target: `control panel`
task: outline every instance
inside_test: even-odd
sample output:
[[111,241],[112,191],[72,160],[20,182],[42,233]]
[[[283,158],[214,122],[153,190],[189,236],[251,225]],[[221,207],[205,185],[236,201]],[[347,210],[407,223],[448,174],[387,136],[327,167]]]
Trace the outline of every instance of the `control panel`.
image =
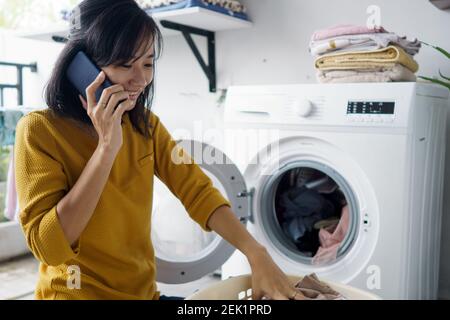
[[330,126],[383,128],[404,128],[408,127],[409,116],[416,100],[418,84],[414,83],[353,83],[351,84],[332,84],[328,85],[314,84],[285,85],[281,86],[240,86],[230,87],[227,94],[224,117],[226,123],[246,123],[280,125],[321,126]]
[[347,117],[350,122],[393,122],[395,118],[395,101],[367,101],[363,100],[359,101],[349,100],[347,104]]

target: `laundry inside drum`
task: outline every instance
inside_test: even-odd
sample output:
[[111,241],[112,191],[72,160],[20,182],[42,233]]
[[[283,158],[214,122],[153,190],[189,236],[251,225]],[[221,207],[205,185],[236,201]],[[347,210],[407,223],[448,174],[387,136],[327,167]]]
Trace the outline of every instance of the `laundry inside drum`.
[[345,253],[353,239],[352,231],[355,227],[351,224],[357,219],[352,219],[348,201],[345,193],[337,182],[329,175],[315,168],[303,167],[297,167],[284,172],[277,180],[273,189],[274,203],[273,217],[277,229],[274,233],[283,245],[285,251],[289,250],[289,255],[304,263],[315,265],[329,264],[334,262]]

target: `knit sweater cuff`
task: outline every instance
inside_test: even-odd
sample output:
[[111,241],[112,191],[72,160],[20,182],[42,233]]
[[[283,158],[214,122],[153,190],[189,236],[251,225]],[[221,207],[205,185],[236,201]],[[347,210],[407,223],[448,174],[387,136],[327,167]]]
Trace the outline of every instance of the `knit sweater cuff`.
[[210,188],[207,192],[203,192],[202,197],[193,205],[189,211],[191,218],[197,222],[202,228],[204,230],[208,232],[212,231],[207,225],[207,221],[217,208],[221,207],[222,205],[226,205],[231,208],[230,202],[226,200],[218,190],[214,188]]
[[46,214],[45,214],[40,224],[39,233],[39,237],[42,247],[41,251],[44,256],[45,263],[49,265],[58,265],[66,262],[76,257],[80,251],[80,243],[78,240],[73,249],[69,243],[65,235],[60,223],[56,209],[56,205]]

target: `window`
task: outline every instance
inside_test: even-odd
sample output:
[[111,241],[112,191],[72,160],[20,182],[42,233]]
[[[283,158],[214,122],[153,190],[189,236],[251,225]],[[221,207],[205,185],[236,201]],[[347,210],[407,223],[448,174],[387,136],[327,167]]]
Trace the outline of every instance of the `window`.
[[10,157],[12,150],[12,146],[1,146],[0,149],[0,223],[3,222],[10,221],[4,216],[5,208],[5,204],[6,192],[8,172]]

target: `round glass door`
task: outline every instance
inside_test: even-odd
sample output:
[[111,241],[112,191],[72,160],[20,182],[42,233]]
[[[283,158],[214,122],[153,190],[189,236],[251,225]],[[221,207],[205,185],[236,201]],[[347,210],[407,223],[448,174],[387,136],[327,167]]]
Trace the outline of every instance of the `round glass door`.
[[[186,262],[194,260],[208,253],[209,249],[217,245],[220,238],[216,233],[204,231],[198,224],[189,217],[188,213],[179,199],[174,196],[164,183],[156,178],[154,184],[154,195],[152,219],[152,231],[151,235],[153,244],[155,248],[155,254],[162,259],[175,262]],[[213,185],[224,195],[226,195],[226,190],[217,178],[205,169],[203,170],[213,182]]]
[[[183,283],[196,280],[218,269],[231,255],[236,249],[214,232],[206,232],[191,218],[183,205],[160,180],[155,177],[154,185],[151,238],[155,249],[157,268],[157,281],[169,284]],[[241,222],[245,223],[248,215],[248,199],[239,195],[247,190],[244,179],[235,165],[219,150],[209,145],[200,142],[189,140],[177,142],[194,160],[211,180],[213,184],[231,204],[233,211]],[[223,159],[223,161],[213,163],[204,161],[201,157],[206,152],[214,152],[216,155],[215,159]]]
[[261,220],[263,229],[269,234],[275,246],[285,255],[302,264],[319,266],[337,263],[350,249],[355,240],[358,230],[359,212],[356,197],[346,181],[339,173],[324,165],[310,161],[298,161],[286,165],[267,181],[262,192]]

